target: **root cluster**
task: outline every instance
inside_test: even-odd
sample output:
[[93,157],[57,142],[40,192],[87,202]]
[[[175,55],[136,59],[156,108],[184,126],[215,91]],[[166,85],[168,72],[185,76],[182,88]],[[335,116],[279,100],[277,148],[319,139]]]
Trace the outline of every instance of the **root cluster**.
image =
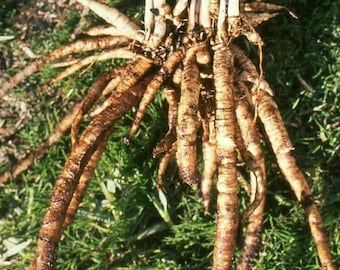
[[[312,194],[304,175],[298,167],[292,153],[293,147],[283,123],[279,110],[272,96],[273,92],[263,77],[262,68],[262,40],[254,28],[259,24],[275,16],[286,7],[258,2],[246,3],[237,1],[179,0],[173,8],[163,0],[147,0],[145,6],[144,31],[127,17],[115,9],[90,0],[77,0],[95,12],[110,25],[91,28],[87,33],[89,37],[64,46],[35,61],[2,85],[0,92],[0,98],[20,82],[46,65],[60,59],[59,67],[64,66],[64,70],[37,91],[42,91],[57,82],[94,62],[118,58],[128,59],[126,64],[114,68],[100,77],[92,86],[81,102],[69,112],[46,141],[34,152],[0,177],[0,184],[4,184],[10,177],[14,178],[22,172],[65,132],[71,128],[72,150],[61,174],[56,182],[49,206],[42,222],[37,247],[36,257],[29,269],[55,269],[58,243],[64,230],[72,221],[116,121],[134,106],[138,107],[127,141],[134,136],[150,103],[158,91],[162,91],[168,104],[168,131],[154,148],[153,157],[162,156],[158,172],[160,190],[168,164],[172,157],[176,159],[180,178],[189,185],[200,185],[205,213],[210,211],[211,189],[214,184],[217,190],[216,233],[212,269],[231,269],[235,251],[236,240],[242,226],[246,226],[242,255],[236,269],[250,269],[260,244],[266,193],[265,159],[262,148],[261,124],[276,157],[278,164],[295,194],[299,203],[303,206],[318,252],[322,269],[335,269],[329,250],[321,218],[312,198]],[[243,36],[259,49],[259,66],[257,68],[237,44],[237,38]],[[249,205],[243,213],[239,213],[238,196],[241,175],[249,181],[241,184],[249,196]],[[97,107],[95,115],[84,131],[78,132],[82,118],[104,97],[106,101]],[[84,58],[62,60],[83,51],[100,51]],[[203,171],[198,170],[198,149],[202,149]],[[245,164],[246,170],[239,170],[239,163]]]

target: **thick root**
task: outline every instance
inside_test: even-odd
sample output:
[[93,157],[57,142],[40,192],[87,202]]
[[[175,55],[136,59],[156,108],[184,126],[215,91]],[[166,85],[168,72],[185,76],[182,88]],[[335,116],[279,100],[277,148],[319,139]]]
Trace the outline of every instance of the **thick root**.
[[89,0],[76,0],[90,9],[107,22],[116,28],[120,35],[129,37],[130,39],[137,40],[142,43],[145,35],[140,31],[140,27],[132,21],[125,15],[116,9],[112,7],[105,5],[95,1]]
[[177,140],[177,151],[176,155],[180,178],[186,183],[192,185],[198,182],[199,177],[198,175],[197,162],[196,141],[199,124],[197,113],[198,113],[198,108],[200,88],[199,75],[199,70],[196,61],[195,52],[196,54],[196,48],[192,48],[188,50],[184,63],[184,68],[181,86],[181,96],[178,111]]
[[258,112],[259,117],[264,126],[267,135],[277,159],[280,168],[286,179],[290,185],[296,196],[298,201],[302,206],[304,208],[311,231],[312,236],[316,246],[321,264],[322,269],[335,270],[335,266],[332,260],[324,227],[321,217],[313,200],[311,191],[305,176],[298,166],[295,158],[293,154],[293,147],[276,104],[270,95],[265,91],[261,90],[257,92]]
[[81,107],[80,107],[76,116],[72,124],[71,133],[71,142],[73,148],[78,142],[78,137],[79,127],[84,115],[89,111],[101,96],[103,92],[107,86],[113,78],[121,78],[123,72],[126,67],[124,66],[115,68],[101,76],[91,87],[88,92],[83,99],[81,103]]
[[[93,119],[80,138],[78,143],[71,153],[66,163],[63,171],[56,182],[53,194],[50,201],[50,205],[44,217],[41,227],[37,246],[36,259],[36,266],[37,270],[50,270],[55,269],[56,252],[57,246],[61,236],[63,223],[65,219],[66,213],[81,176],[91,157],[98,147],[108,131],[112,128],[113,123],[124,114],[130,110],[132,106],[136,105],[144,91],[145,87],[145,80],[141,81],[136,87],[133,87],[146,72],[150,68],[151,62],[139,59],[131,64],[135,69],[134,76],[129,75],[129,80],[124,81],[119,90],[113,93],[110,98],[110,105]],[[147,82],[149,81],[149,77],[147,77]]]
[[241,136],[245,145],[247,153],[249,153],[249,157],[242,157],[251,171],[250,176],[251,202],[247,209],[242,214],[242,224],[244,224],[246,219],[248,220],[247,230],[243,245],[243,250],[241,259],[238,264],[237,269],[240,270],[245,270],[250,269],[254,259],[257,255],[261,239],[262,226],[265,204],[266,182],[265,164],[264,157],[261,145],[260,138],[254,117],[246,97],[245,91],[241,90],[247,87],[240,84],[237,89],[236,108],[236,115],[240,130]]
[[229,48],[219,47],[214,54],[214,59],[213,70],[215,82],[216,96],[216,118],[215,122],[216,130],[216,147],[218,166],[217,193],[218,191],[217,204],[217,216],[216,235],[213,259],[213,270],[230,269],[233,261],[239,222],[238,214],[237,191],[238,187],[236,165],[236,158],[235,125],[236,121],[235,116],[234,91],[233,81],[234,71],[233,58]]
[[169,77],[172,72],[183,58],[185,54],[184,52],[184,48],[179,48],[179,49],[171,53],[160,69],[155,75],[153,79],[148,86],[142,99],[139,105],[137,113],[129,134],[129,138],[132,138],[137,130],[147,109],[147,107],[150,103],[159,89]]
[[108,138],[110,134],[111,130],[109,130],[103,137],[101,142],[99,143],[98,147],[91,157],[88,163],[85,167],[83,172],[79,180],[79,182],[66,212],[64,221],[62,227],[63,227],[62,231],[64,231],[73,221],[75,215],[84,196],[91,179],[94,173],[95,169],[106,146]]
[[206,216],[209,212],[211,190],[213,185],[213,178],[216,171],[217,166],[216,143],[215,116],[215,92],[210,79],[202,79],[203,84],[204,88],[201,92],[201,103],[200,110],[203,133],[202,138],[203,172],[202,170],[201,185],[201,189],[204,211]]

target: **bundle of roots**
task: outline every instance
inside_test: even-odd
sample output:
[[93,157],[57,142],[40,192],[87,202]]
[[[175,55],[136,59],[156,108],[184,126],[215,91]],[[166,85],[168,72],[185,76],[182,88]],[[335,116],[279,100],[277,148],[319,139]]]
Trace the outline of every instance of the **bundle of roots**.
[[[106,144],[115,122],[134,106],[139,107],[127,140],[133,137],[141,122],[148,106],[158,91],[162,91],[168,104],[168,132],[154,149],[153,156],[162,156],[158,173],[160,190],[164,181],[164,176],[169,162],[172,158],[176,159],[180,178],[189,185],[200,184],[205,212],[209,212],[210,197],[212,186],[216,185],[217,194],[216,215],[216,233],[212,269],[231,269],[235,251],[236,240],[242,226],[246,226],[242,255],[236,269],[250,269],[259,246],[264,212],[266,187],[265,159],[262,148],[262,139],[260,131],[264,130],[281,170],[305,212],[318,253],[322,269],[335,269],[329,250],[322,220],[314,202],[306,178],[297,165],[293,153],[293,148],[277,106],[272,96],[273,92],[263,77],[261,39],[254,28],[261,23],[277,15],[281,9],[294,16],[286,7],[259,2],[247,3],[232,0],[226,1],[203,0],[179,1],[172,7],[163,0],[146,0],[145,7],[144,30],[117,10],[91,0],[77,0],[107,21],[108,25],[92,28],[85,33],[90,36],[61,47],[35,61],[2,85],[0,92],[2,98],[10,89],[51,62],[60,59],[65,69],[37,91],[42,90],[96,61],[120,58],[128,59],[126,64],[114,68],[100,77],[92,86],[79,104],[75,105],[55,129],[46,141],[34,152],[0,177],[0,183],[4,184],[9,178],[15,178],[32,164],[33,160],[40,159],[45,150],[63,135],[67,130],[71,129],[72,150],[58,179],[40,230],[35,260],[30,264],[30,269],[55,269],[58,243],[65,228],[71,223]],[[259,50],[259,66],[255,66],[234,40],[243,35]],[[238,196],[239,177],[245,171],[249,171],[248,182],[241,185],[249,195],[249,206],[239,215]],[[83,118],[104,96],[105,100],[97,109],[95,116],[80,135],[79,128]],[[86,57],[63,61],[64,58],[85,51],[98,52]],[[202,149],[203,170],[199,173],[197,149]],[[248,169],[240,172],[237,165],[242,161]]]

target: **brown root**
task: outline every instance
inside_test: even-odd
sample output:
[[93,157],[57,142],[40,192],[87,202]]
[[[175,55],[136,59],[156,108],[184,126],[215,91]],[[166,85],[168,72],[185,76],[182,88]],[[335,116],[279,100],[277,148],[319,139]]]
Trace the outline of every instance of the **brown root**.
[[80,107],[76,116],[72,124],[71,133],[71,142],[73,148],[77,144],[78,140],[78,135],[79,127],[84,115],[90,110],[100,97],[105,88],[113,78],[121,77],[124,70],[125,66],[119,67],[111,70],[100,77],[91,87],[88,92],[83,99],[81,103],[81,107]]
[[270,95],[265,91],[261,89],[257,94],[258,112],[259,117],[264,126],[267,135],[277,159],[280,168],[286,179],[290,185],[296,196],[298,201],[305,210],[307,219],[310,227],[312,236],[317,249],[322,269],[336,269],[332,259],[328,244],[328,242],[323,223],[321,217],[313,200],[312,194],[305,176],[298,166],[295,158],[293,154],[293,147],[276,104]]
[[71,54],[99,49],[103,49],[108,47],[122,45],[120,46],[126,45],[129,41],[129,39],[119,36],[112,37],[100,37],[90,38],[82,40],[78,40],[70,44],[63,46],[40,58],[35,61],[19,72],[9,80],[2,85],[0,89],[0,99],[12,88],[21,82],[34,73],[38,71],[46,65],[58,59]]
[[203,172],[202,170],[201,185],[201,189],[204,211],[206,216],[209,212],[210,200],[210,196],[213,184],[213,178],[216,171],[217,166],[216,145],[215,115],[215,92],[214,88],[210,79],[202,79],[203,87],[204,87],[201,92],[201,103],[200,110],[203,133],[202,138]]
[[198,112],[199,95],[200,91],[199,72],[198,66],[197,66],[195,54],[197,49],[195,48],[190,48],[187,53],[184,63],[184,67],[181,88],[181,96],[178,111],[177,140],[177,150],[176,155],[180,178],[187,184],[192,185],[198,182],[198,178],[196,144],[196,140],[199,123],[197,114]]
[[150,67],[150,63],[145,59],[140,58],[130,64],[135,68],[134,76],[129,75],[129,80],[124,81],[120,88],[111,95],[110,100],[110,105],[94,118],[81,136],[78,143],[71,153],[66,163],[63,171],[56,182],[53,194],[50,201],[50,205],[44,217],[41,227],[37,246],[36,259],[37,270],[55,269],[56,251],[57,245],[62,233],[62,226],[64,222],[67,210],[82,174],[91,157],[111,128],[114,121],[130,110],[132,106],[137,104],[145,88],[145,83],[149,81],[149,76],[142,80],[135,88],[134,86]]
[[175,141],[169,150],[168,150],[162,158],[159,165],[157,174],[158,176],[158,181],[157,188],[158,190],[162,189],[163,186],[165,181],[164,178],[166,171],[171,160],[175,155],[177,150],[177,145]]
[[95,169],[106,146],[108,138],[112,130],[109,130],[103,137],[101,142],[99,143],[98,147],[89,160],[79,180],[79,182],[68,207],[66,212],[64,221],[62,227],[63,227],[62,232],[73,222],[74,217],[84,196],[90,181],[94,173]]
[[235,248],[238,229],[238,214],[237,191],[238,187],[237,180],[236,162],[235,121],[234,89],[233,82],[234,72],[233,57],[230,49],[220,46],[214,53],[214,58],[213,69],[215,82],[216,98],[216,118],[215,122],[216,130],[216,148],[218,164],[218,177],[216,186],[218,191],[217,200],[217,214],[216,235],[213,260],[213,269],[230,269],[231,267]]
[[242,213],[241,224],[245,224],[246,218],[248,221],[247,230],[243,245],[243,250],[241,259],[238,264],[237,269],[242,270],[250,269],[254,258],[258,253],[259,246],[261,240],[262,224],[264,212],[266,187],[266,180],[264,156],[261,145],[260,138],[257,128],[254,121],[254,116],[251,110],[250,105],[247,101],[246,95],[244,90],[246,86],[241,84],[237,87],[236,110],[236,115],[240,130],[241,136],[245,145],[247,152],[249,156],[243,158],[251,171],[250,176],[250,186],[251,190],[250,199],[251,197],[250,204],[244,212]]
[[129,136],[131,138],[133,137],[139,126],[146,111],[148,106],[154,97],[156,93],[163,83],[168,79],[170,75],[184,56],[184,48],[180,48],[172,53],[171,52],[167,59],[164,63],[161,68],[155,75],[153,79],[148,86],[142,99],[140,103],[139,102],[139,107],[133,124],[130,131]]
[[75,73],[84,67],[93,65],[95,62],[102,61],[106,61],[112,59],[118,58],[123,59],[131,59],[135,57],[135,53],[127,49],[121,48],[117,48],[113,49],[109,49],[98,54],[89,56],[84,58],[80,59],[73,64],[72,65],[61,72],[47,83],[38,89],[37,91],[38,95],[40,92],[53,85],[67,77]]
[[163,92],[168,104],[168,123],[169,129],[167,133],[163,139],[159,142],[153,150],[153,156],[154,158],[160,154],[169,151],[173,144],[176,140],[177,137],[176,130],[178,115],[178,105],[179,99],[178,94],[174,88],[173,87],[165,86]]
[[0,177],[0,187],[10,180],[14,180],[21,174],[29,168],[35,162],[41,159],[44,155],[47,149],[57,142],[70,128],[81,105],[82,104],[78,103],[70,110],[59,123],[45,141],[35,150],[26,157],[13,166],[11,170],[3,173]]

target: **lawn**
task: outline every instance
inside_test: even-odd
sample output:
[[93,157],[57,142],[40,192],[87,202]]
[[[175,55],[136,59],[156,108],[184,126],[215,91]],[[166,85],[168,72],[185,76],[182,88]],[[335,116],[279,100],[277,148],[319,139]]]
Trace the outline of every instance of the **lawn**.
[[[170,166],[161,197],[157,192],[157,167],[160,159],[152,159],[152,149],[167,131],[167,111],[163,96],[159,93],[149,108],[142,125],[135,138],[128,147],[122,140],[128,133],[135,111],[124,117],[117,123],[74,222],[65,232],[59,245],[58,260],[58,269],[210,269],[214,239],[215,220],[214,213],[204,216],[198,189],[189,187],[180,181],[174,164]],[[324,221],[332,253],[340,267],[340,160],[339,156],[340,140],[340,63],[339,46],[340,30],[338,14],[339,4],[331,0],[322,1],[289,0],[285,1],[271,1],[288,7],[298,15],[299,19],[294,19],[285,12],[257,28],[264,42],[264,75],[275,91],[275,99],[279,106],[295,148],[295,152],[299,165],[308,177],[315,199]],[[0,131],[5,130],[13,134],[0,133],[0,173],[4,172],[40,144],[63,116],[81,97],[98,75],[121,62],[115,60],[93,65],[87,73],[75,75],[38,95],[34,91],[55,74],[55,70],[50,67],[31,77],[10,92],[6,99],[0,101]],[[70,151],[70,138],[67,134],[63,139],[49,149],[44,157],[14,181],[10,181],[0,188],[0,269],[24,269],[33,258],[40,225],[56,180]],[[84,14],[79,6],[73,5],[67,8],[62,5],[68,1],[20,3],[13,1],[1,1],[0,9],[0,82],[19,71],[31,60],[29,54],[43,55],[55,48],[68,42],[91,24],[98,23],[99,19],[92,13]],[[270,149],[266,147],[268,188],[266,210],[261,249],[256,264],[256,269],[318,269],[318,258],[303,211],[279,170],[274,156]],[[139,1],[109,1],[127,14],[139,21],[143,15],[143,9]],[[245,40],[239,40],[256,62],[256,48],[246,44]],[[244,208],[247,202],[246,196],[241,191],[240,206]]]

